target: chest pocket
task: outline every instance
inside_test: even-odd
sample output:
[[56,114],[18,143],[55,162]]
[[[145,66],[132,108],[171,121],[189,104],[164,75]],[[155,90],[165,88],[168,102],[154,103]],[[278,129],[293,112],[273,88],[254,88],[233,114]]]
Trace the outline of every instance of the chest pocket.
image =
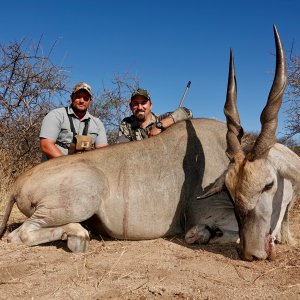
[[68,109],[66,106],[66,111],[69,119],[70,125],[71,130],[73,134],[73,138],[68,150],[68,154],[80,153],[86,151],[92,150],[93,148],[93,138],[88,135],[87,136],[90,119],[87,119],[84,121],[85,123],[84,129],[82,135],[77,134],[74,127],[73,121],[71,115],[68,114]]

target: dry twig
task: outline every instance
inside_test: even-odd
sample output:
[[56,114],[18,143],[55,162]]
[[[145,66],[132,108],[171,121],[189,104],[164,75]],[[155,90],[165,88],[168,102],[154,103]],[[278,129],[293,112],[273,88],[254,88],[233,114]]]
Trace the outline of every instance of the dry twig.
[[124,254],[126,251],[127,250],[123,250],[117,261],[115,262],[108,272],[104,274],[99,282],[99,284],[101,284],[105,278],[109,276],[112,272],[115,267],[119,262],[121,258]]
[[300,266],[296,266],[298,265],[294,266],[286,266],[273,268],[269,270],[268,270],[257,277],[253,282],[254,283],[262,277],[275,271],[281,269],[299,268],[300,268]]

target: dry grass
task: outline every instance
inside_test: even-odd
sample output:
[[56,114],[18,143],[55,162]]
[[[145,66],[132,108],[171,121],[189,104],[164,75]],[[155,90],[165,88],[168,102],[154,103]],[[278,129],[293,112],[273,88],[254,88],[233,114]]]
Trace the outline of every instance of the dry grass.
[[[12,154],[7,151],[8,150],[0,149],[0,159],[1,163],[0,174],[0,183],[1,181],[0,190],[0,217],[2,217],[6,206],[9,194],[10,189],[15,180],[18,175],[25,171],[26,170],[20,170],[16,172],[14,167],[11,163],[12,159]],[[23,216],[17,208],[18,207],[14,206],[12,214],[12,218],[9,220],[12,221],[15,219],[23,219]]]
[[2,167],[1,166],[0,173],[0,179],[1,183],[0,188],[0,206],[1,210],[4,203],[7,198],[8,192],[11,186],[14,181],[13,175],[13,169],[11,165],[10,167],[11,155],[6,150],[0,149],[0,159]]

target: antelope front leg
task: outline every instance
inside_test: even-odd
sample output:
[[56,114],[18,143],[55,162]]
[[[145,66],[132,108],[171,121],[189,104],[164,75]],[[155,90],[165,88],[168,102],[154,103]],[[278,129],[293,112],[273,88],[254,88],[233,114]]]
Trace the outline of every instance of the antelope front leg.
[[79,223],[71,223],[64,225],[56,227],[49,227],[43,228],[41,223],[40,225],[38,220],[32,220],[28,219],[17,229],[12,232],[8,235],[7,240],[9,242],[31,246],[37,245],[53,241],[60,240],[67,240],[67,245],[69,249],[73,252],[84,252],[88,249],[89,240],[90,240],[88,231],[82,227]]

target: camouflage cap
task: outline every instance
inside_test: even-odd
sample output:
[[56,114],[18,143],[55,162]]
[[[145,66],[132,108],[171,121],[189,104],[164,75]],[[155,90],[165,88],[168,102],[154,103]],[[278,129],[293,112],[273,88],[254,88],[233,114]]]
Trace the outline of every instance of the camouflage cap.
[[137,96],[142,96],[149,100],[150,102],[151,100],[150,95],[147,90],[142,88],[138,88],[137,90],[132,93],[131,99],[132,101],[134,97]]
[[90,85],[86,84],[88,83],[82,82],[78,82],[80,83],[77,83],[74,87],[72,91],[72,95],[80,90],[84,90],[88,92],[91,97],[93,96],[92,93],[92,91]]

